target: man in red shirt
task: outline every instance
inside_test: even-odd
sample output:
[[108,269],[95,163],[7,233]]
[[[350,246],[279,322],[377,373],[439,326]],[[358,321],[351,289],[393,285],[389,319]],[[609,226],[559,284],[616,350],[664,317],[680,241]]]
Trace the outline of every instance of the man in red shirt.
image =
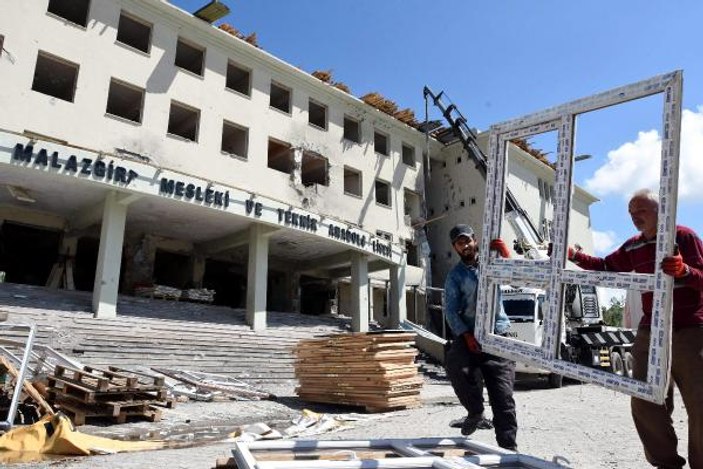
[[[674,255],[664,258],[662,265],[663,272],[674,277],[671,371],[673,380],[680,390],[689,418],[689,464],[692,469],[703,469],[703,243],[693,230],[683,226],[676,226],[676,243],[678,249]],[[588,270],[649,273],[654,273],[658,209],[658,195],[648,190],[640,190],[633,195],[629,203],[629,212],[633,223],[640,233],[629,239],[618,249],[604,258],[593,257],[569,247],[568,258],[582,268]],[[632,397],[631,403],[632,415],[648,461],[657,468],[676,469],[682,468],[687,461],[677,453],[677,437],[672,423],[673,401],[673,384],[663,406]],[[632,352],[634,360],[633,378],[646,381],[653,295],[651,291],[642,293],[643,316],[640,322]]]

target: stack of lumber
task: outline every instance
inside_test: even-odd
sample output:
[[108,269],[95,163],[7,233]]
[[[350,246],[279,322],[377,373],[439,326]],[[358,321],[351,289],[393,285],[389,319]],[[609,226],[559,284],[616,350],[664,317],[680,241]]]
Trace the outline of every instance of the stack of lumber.
[[415,358],[418,353],[414,346],[415,333],[402,332],[385,332],[383,333],[349,334],[339,334],[326,337],[300,341],[295,350],[296,358],[295,373],[299,383],[296,392],[301,399],[312,402],[353,405],[363,407],[370,412],[386,411],[391,409],[417,407],[420,403],[420,392],[423,381],[417,372]]
[[215,290],[211,290],[206,288],[192,288],[190,289],[183,290],[181,298],[184,300],[196,302],[211,303],[214,301],[215,294]]
[[172,300],[179,300],[182,295],[182,290],[172,287],[155,284],[151,286],[145,286],[135,287],[135,296],[152,298],[156,298]]
[[141,417],[153,422],[161,419],[161,407],[173,407],[175,401],[167,398],[167,389],[164,383],[164,378],[114,367],[104,370],[85,366],[81,369],[57,366],[53,375],[48,376],[48,398],[53,404],[70,417],[75,425],[81,425],[85,423],[86,418],[98,417],[110,419],[116,423],[124,423],[128,417]]

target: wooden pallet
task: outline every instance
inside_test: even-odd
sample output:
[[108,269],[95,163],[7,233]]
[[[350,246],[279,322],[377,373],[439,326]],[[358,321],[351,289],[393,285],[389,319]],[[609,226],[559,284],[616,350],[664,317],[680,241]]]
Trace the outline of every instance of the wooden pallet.
[[112,367],[106,370],[87,366],[79,369],[62,366],[57,366],[54,374],[47,378],[48,384],[47,392],[49,400],[72,418],[74,424],[81,425],[85,423],[86,418],[100,417],[110,419],[117,423],[124,423],[128,417],[138,417],[157,422],[161,417],[161,410],[154,406],[173,407],[176,400],[168,399],[164,377]]
[[162,401],[166,399],[168,391],[163,387],[152,387],[148,389],[141,390],[137,389],[119,389],[113,388],[106,391],[101,391],[68,381],[51,376],[47,378],[49,396],[56,395],[67,395],[86,403],[102,402],[112,400],[132,400],[149,399]]
[[151,422],[160,421],[162,415],[161,410],[144,402],[113,402],[102,404],[97,407],[86,406],[84,403],[74,403],[64,400],[60,400],[57,404],[61,411],[68,415],[76,426],[84,425],[87,418],[96,418],[109,419],[115,423],[125,423],[128,418],[136,418],[145,419]]

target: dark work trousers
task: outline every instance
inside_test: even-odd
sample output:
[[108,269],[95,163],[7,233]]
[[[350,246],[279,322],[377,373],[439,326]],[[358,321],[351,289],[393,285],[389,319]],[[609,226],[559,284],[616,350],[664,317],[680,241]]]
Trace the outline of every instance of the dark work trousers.
[[[664,404],[660,405],[636,398],[631,398],[631,407],[634,422],[644,449],[646,458],[650,464],[661,469],[678,469],[684,467],[686,460],[677,453],[678,440],[673,426],[672,415],[674,409],[673,382],[679,388],[688,416],[688,451],[689,465],[691,469],[703,469],[703,327],[689,327],[672,331],[671,372],[673,381]],[[633,374],[634,379],[646,381],[650,332],[648,328],[639,327],[632,351],[634,361]]]
[[473,353],[469,351],[462,336],[454,340],[445,357],[447,373],[455,392],[461,403],[467,410],[469,415],[480,415],[484,412],[483,397],[483,386],[481,382],[481,376],[488,392],[489,400],[493,415],[493,421],[498,445],[505,448],[512,448],[516,447],[517,422],[513,389],[515,377],[515,362],[486,353]]

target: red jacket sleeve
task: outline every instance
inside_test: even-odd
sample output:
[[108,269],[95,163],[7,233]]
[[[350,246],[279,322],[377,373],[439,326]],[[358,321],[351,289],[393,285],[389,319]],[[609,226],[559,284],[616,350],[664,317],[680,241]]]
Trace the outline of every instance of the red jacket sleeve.
[[575,253],[572,260],[580,267],[586,270],[601,271],[624,272],[629,272],[633,270],[633,266],[630,257],[625,248],[628,243],[625,243],[617,250],[603,258],[591,256],[579,251]]
[[703,243],[696,233],[689,229],[684,227],[679,227],[677,241],[679,247],[679,251],[684,261],[689,268],[689,275],[683,278],[683,283],[687,286],[695,289],[699,291],[703,291]]

